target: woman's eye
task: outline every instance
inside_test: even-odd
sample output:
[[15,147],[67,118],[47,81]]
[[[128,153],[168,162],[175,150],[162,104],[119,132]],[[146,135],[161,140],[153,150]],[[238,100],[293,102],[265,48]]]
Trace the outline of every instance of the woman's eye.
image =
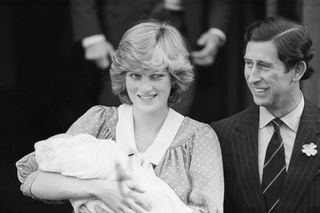
[[131,73],[130,76],[131,78],[136,79],[140,79],[141,77],[141,75],[136,73]]
[[151,76],[150,74],[150,79],[155,80],[162,78],[164,75],[162,74],[152,74]]

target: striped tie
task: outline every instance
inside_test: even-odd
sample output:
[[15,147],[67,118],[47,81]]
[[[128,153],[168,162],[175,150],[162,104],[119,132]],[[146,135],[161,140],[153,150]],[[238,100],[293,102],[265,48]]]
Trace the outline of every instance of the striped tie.
[[262,187],[266,208],[268,213],[276,212],[276,207],[279,201],[280,196],[282,188],[286,175],[286,167],[285,160],[284,145],[280,133],[280,126],[283,122],[278,118],[271,121],[274,128],[274,132],[270,141],[267,148],[263,170]]

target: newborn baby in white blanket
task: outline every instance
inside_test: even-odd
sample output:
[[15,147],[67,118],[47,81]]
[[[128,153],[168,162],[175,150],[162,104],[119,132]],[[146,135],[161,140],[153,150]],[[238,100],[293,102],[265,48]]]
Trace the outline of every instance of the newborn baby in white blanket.
[[[101,140],[87,134],[81,134],[76,136],[72,136],[65,134],[61,134],[45,140],[35,143],[35,153],[37,162],[40,170],[48,172],[53,172],[68,176],[76,177],[82,179],[91,179],[96,178],[112,180],[117,180],[122,177],[121,171],[125,171],[146,190],[144,194],[146,200],[152,205],[151,213],[188,213],[193,211],[182,202],[171,188],[162,180],[155,175],[150,163],[146,162],[138,156],[134,155],[129,157],[118,147],[117,143],[111,140]],[[78,213],[80,205],[85,205],[93,213],[95,213],[94,206],[99,205],[107,211],[113,213],[99,200],[70,200],[75,212]],[[121,169],[116,169],[118,167]]]

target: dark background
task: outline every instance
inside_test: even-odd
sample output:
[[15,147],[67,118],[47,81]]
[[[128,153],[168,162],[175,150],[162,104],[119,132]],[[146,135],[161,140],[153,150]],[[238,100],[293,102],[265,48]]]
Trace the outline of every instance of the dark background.
[[99,79],[97,74],[89,72],[86,66],[91,66],[83,61],[80,45],[72,41],[71,25],[69,16],[69,2],[65,0],[53,1],[48,0],[14,1],[0,2],[0,25],[1,29],[0,38],[0,95],[1,99],[0,110],[0,132],[1,152],[0,169],[1,173],[0,196],[1,203],[0,208],[1,212],[19,213],[26,212],[71,212],[70,204],[60,205],[49,205],[23,196],[19,189],[20,185],[16,175],[15,162],[24,155],[32,151],[34,142],[60,132],[64,132],[72,122],[91,106],[96,104],[98,88],[97,87]]
[[[0,5],[0,110],[0,141],[1,149],[0,169],[1,173],[0,192],[0,211],[10,213],[71,212],[72,209],[69,204],[59,205],[51,205],[23,196],[19,189],[20,185],[16,175],[15,162],[24,155],[33,151],[33,144],[37,141],[48,137],[54,134],[66,131],[73,122],[90,107],[98,103],[98,96],[101,73],[93,72],[90,64],[84,61],[82,50],[79,43],[73,42],[69,9],[69,0],[1,0]],[[226,56],[215,72],[223,73],[219,78],[221,89],[215,91],[223,94],[218,101],[221,111],[214,119],[218,119],[232,114],[241,110],[250,103],[250,97],[246,89],[242,68],[243,33],[246,26],[254,20],[265,16],[265,5],[263,0],[237,0],[234,4],[234,10],[229,32],[227,32],[228,42],[223,51]],[[205,100],[204,106],[217,105],[217,99],[205,97],[212,95],[209,89],[198,95],[198,100]],[[204,81],[204,85],[213,83]],[[213,71],[211,75],[216,75]]]

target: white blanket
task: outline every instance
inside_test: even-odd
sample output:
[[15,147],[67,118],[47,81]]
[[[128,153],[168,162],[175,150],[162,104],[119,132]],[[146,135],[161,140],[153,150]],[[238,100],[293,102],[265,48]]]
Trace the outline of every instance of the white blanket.
[[[114,180],[121,178],[121,172],[125,171],[147,191],[144,193],[145,199],[152,203],[152,213],[188,213],[193,211],[183,203],[168,185],[154,174],[148,155],[144,156],[143,153],[136,153],[132,156],[128,157],[128,153],[131,149],[124,149],[124,141],[125,137],[120,138],[121,143],[116,143],[111,140],[101,140],[87,134],[82,134],[75,136],[71,136],[63,134],[35,143],[35,147],[36,159],[39,165],[40,170],[59,173],[63,175],[76,177],[82,179],[89,179],[96,178]],[[113,212],[98,200],[70,200],[76,213],[78,213],[80,205],[86,205],[91,212],[95,212],[93,207],[98,204],[108,212]],[[169,134],[170,141],[174,138],[174,133],[182,122],[181,117],[175,120],[180,123],[175,125],[175,130]],[[117,126],[117,132],[124,133],[121,126]],[[163,129],[160,135],[157,140],[166,135]],[[174,128],[168,128],[165,122],[163,127],[171,130]],[[132,109],[127,108],[127,112]],[[171,144],[167,142],[167,147]],[[123,121],[118,123],[122,125]],[[153,162],[155,159],[151,159]]]

